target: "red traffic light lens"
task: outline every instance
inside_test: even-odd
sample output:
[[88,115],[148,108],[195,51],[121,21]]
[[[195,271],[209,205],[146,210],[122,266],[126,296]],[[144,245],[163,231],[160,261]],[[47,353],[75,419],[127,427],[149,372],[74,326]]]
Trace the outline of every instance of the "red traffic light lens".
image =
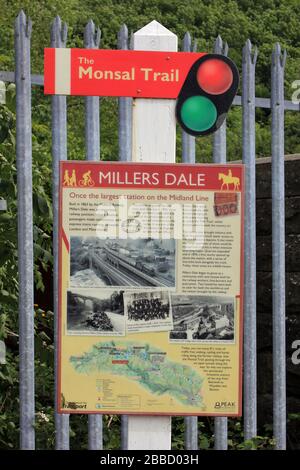
[[221,94],[226,92],[231,86],[233,82],[233,74],[230,66],[225,62],[219,59],[212,58],[204,61],[199,67],[197,73],[197,81],[200,87],[207,93],[215,95]]

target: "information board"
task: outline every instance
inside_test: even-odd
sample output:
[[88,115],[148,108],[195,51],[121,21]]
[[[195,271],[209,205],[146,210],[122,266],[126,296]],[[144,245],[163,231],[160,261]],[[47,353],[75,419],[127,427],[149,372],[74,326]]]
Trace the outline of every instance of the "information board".
[[59,331],[58,410],[62,413],[84,413],[237,416],[241,415],[242,369],[242,350],[244,165],[202,165],[66,161],[60,163]]

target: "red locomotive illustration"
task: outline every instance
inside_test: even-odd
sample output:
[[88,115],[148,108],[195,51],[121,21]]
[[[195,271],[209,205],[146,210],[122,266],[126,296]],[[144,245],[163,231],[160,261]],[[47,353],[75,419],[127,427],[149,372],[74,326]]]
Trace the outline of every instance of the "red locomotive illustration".
[[214,193],[214,207],[215,215],[218,216],[225,216],[229,215],[238,214],[238,193],[234,192],[216,192],[218,193]]

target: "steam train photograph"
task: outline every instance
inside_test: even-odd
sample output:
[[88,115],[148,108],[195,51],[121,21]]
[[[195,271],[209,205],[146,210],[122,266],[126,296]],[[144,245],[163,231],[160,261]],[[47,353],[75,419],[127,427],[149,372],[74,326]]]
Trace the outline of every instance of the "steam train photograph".
[[76,236],[71,238],[70,269],[70,287],[103,287],[107,286],[124,287],[128,286],[137,287],[143,286],[148,287],[175,287],[175,273],[176,245],[174,239],[163,240],[155,239],[102,239],[95,237],[80,237]]

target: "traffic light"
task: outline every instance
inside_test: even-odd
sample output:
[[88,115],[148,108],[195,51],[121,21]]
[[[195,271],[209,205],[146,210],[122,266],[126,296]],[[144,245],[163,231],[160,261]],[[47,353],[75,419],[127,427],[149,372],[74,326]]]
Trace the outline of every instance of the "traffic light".
[[194,136],[206,135],[215,132],[222,124],[236,94],[239,81],[239,74],[236,66],[228,57],[217,54],[206,54],[196,61],[191,68],[181,90],[177,99],[176,108],[176,116],[179,123],[185,132]]

